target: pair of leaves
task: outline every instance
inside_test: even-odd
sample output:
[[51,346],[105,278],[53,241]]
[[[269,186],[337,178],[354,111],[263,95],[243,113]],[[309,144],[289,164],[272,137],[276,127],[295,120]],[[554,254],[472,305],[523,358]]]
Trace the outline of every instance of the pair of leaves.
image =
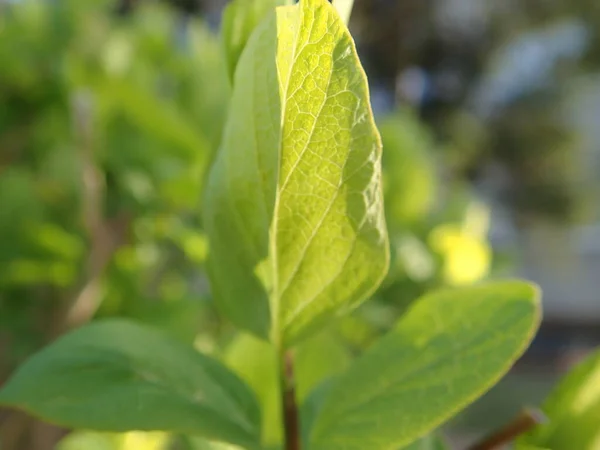
[[268,14],[251,35],[236,65],[232,98],[221,147],[209,177],[206,202],[206,228],[211,248],[208,267],[215,296],[222,310],[237,325],[263,338],[269,338],[279,347],[289,347],[344,310],[357,306],[375,290],[387,271],[389,257],[380,179],[381,142],[371,112],[366,79],[349,32],[332,5],[325,0],[304,0],[295,5],[280,7]]
[[[405,446],[431,431],[494,384],[524,350],[539,321],[537,290],[524,283],[504,282],[457,290],[447,290],[428,295],[419,300],[390,333],[374,345],[351,366],[312,391],[303,404],[304,445],[308,450],[364,449],[383,450]],[[29,360],[0,391],[0,403],[27,411],[46,420],[67,426],[103,431],[158,430],[192,434],[253,450],[261,448],[261,423],[258,402],[246,384],[220,363],[150,329],[121,320],[107,320],[81,328],[60,339]],[[238,351],[231,365],[241,364]],[[250,370],[260,377],[260,366]],[[252,377],[244,376],[253,385]]]
[[[378,286],[387,269],[389,256],[381,196],[380,141],[370,110],[366,80],[347,29],[327,0],[304,0],[297,5],[279,8],[265,19],[252,34],[237,64],[230,113],[219,153],[208,183],[206,210],[212,283],[222,308],[235,323],[261,337],[269,337],[278,348],[292,345],[340,312],[360,304]],[[313,392],[305,401],[305,444],[310,450],[361,449],[385,449],[407,445],[429,431],[491,386],[523,350],[538,322],[537,296],[530,287],[516,282],[457,291],[446,291],[423,298],[386,338],[379,342],[345,372]],[[164,430],[197,435],[251,449],[260,448],[260,416],[256,398],[246,384],[218,362],[143,327],[122,321],[107,321],[82,328],[56,342],[26,363],[0,392],[0,403],[22,409],[62,425],[109,431]]]

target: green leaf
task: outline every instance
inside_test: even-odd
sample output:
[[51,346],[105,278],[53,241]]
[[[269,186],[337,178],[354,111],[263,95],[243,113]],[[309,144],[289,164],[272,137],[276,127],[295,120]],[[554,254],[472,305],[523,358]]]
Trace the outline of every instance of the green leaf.
[[337,315],[359,305],[377,288],[387,271],[389,254],[383,209],[380,166],[381,146],[370,108],[367,83],[350,34],[331,5],[325,0],[305,0],[296,5],[278,8],[253,33],[238,65],[231,104],[222,144],[209,178],[206,205],[206,228],[210,243],[209,268],[213,291],[222,310],[237,325],[263,338],[270,337],[277,346],[289,346]]
[[226,7],[223,13],[223,17],[221,29],[221,37],[227,62],[228,75],[231,81],[233,81],[236,68],[240,57],[252,33],[257,26],[276,6],[290,5],[292,0],[232,0]]
[[97,88],[98,95],[107,104],[116,111],[120,111],[139,128],[156,139],[170,145],[169,148],[185,159],[198,158],[202,164],[206,164],[210,155],[210,145],[207,139],[173,103],[159,99],[153,92],[147,92],[132,82],[113,79],[100,84]]
[[56,450],[163,450],[167,450],[169,442],[169,435],[162,432],[141,432],[135,431],[124,433],[104,433],[81,430],[77,430],[69,434],[57,444]]
[[430,434],[414,442],[410,445],[404,448],[403,450],[447,450],[448,446],[447,445],[442,438],[434,434]]
[[342,342],[332,332],[326,331],[312,336],[301,343],[295,350],[295,370],[296,392],[297,398],[299,402],[303,402],[314,388],[325,380],[337,375],[345,370],[349,365],[351,361],[351,356],[348,349],[343,346]]
[[262,414],[261,442],[266,445],[271,445],[281,443],[283,437],[282,430],[280,393],[279,388],[279,370],[277,354],[273,345],[248,334],[239,334],[226,349],[224,357],[225,364],[229,367],[250,386],[257,396]]
[[79,329],[59,339],[26,362],[0,391],[0,404],[17,408],[59,425],[101,431],[119,432],[133,430],[149,431],[160,430],[194,434],[242,446],[249,449],[257,448],[260,425],[259,409],[251,392],[243,382],[218,362],[151,329],[122,320],[100,321]]
[[332,388],[317,416],[310,434],[310,450],[390,449],[406,445],[435,428],[481,395],[500,379],[527,347],[539,323],[540,318],[538,290],[531,285],[519,282],[498,282],[469,288],[443,290],[425,296],[415,303],[392,331],[372,347],[339,378]]
[[240,447],[222,443],[212,442],[206,440],[202,438],[192,437],[194,436],[188,436],[185,443],[186,445],[183,450],[245,450]]
[[564,378],[550,395],[543,406],[543,410],[549,420],[547,424],[538,426],[534,431],[520,439],[520,443],[524,445],[534,445],[540,447],[546,447],[556,450],[587,449],[598,449],[600,444],[600,351],[596,351],[577,366]]
[[432,138],[424,127],[414,115],[406,111],[389,116],[379,124],[384,149],[383,160],[384,193],[386,214],[390,228],[397,228],[405,230],[407,226],[424,219],[431,210],[434,204],[438,188],[437,184],[435,162],[433,156],[434,145]]

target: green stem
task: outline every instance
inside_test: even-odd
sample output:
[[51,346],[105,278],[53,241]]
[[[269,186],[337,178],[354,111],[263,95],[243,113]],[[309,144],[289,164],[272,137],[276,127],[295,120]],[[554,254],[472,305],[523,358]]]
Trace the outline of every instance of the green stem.
[[346,25],[348,25],[351,14],[354,2],[354,0],[333,0],[333,5],[337,10],[340,16]]
[[285,450],[301,450],[299,413],[296,401],[294,374],[294,365],[293,356],[289,351],[282,354],[280,358],[280,369],[282,412],[283,417]]

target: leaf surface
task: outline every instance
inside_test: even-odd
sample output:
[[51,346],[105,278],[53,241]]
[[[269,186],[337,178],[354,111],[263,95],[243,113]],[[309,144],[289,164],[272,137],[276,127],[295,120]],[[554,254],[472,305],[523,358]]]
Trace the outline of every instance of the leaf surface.
[[327,0],[305,0],[296,5],[280,7],[256,28],[240,58],[236,72],[231,106],[221,148],[209,178],[206,207],[206,227],[210,242],[209,271],[214,292],[222,311],[238,325],[263,338],[269,337],[279,346],[289,346],[336,315],[361,303],[376,289],[387,271],[389,257],[381,190],[381,142],[372,116],[366,79],[349,32]]
[[481,395],[500,379],[527,347],[540,321],[538,290],[529,284],[518,282],[500,282],[462,289],[447,289],[424,296],[406,314],[389,334],[375,344],[342,375],[332,387],[315,419],[310,435],[310,450],[351,450],[355,449],[390,450],[407,445],[432,430]]
[[414,442],[410,445],[404,448],[403,450],[447,450],[448,447],[442,438],[434,434],[430,434]]
[[195,434],[208,438],[239,445],[249,449],[257,449],[260,429],[260,413],[252,393],[243,382],[218,362],[152,329],[123,320],[108,320],[97,322],[69,333],[34,356],[22,366],[0,392],[0,403],[26,411],[53,423],[74,428],[118,432],[137,430],[147,431],[158,430]]

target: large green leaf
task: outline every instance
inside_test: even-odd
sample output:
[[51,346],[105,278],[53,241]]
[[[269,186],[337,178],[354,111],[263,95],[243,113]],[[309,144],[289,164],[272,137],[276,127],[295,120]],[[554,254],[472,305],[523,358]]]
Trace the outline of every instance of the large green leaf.
[[292,3],[292,0],[233,0],[226,7],[223,13],[223,17],[221,29],[221,37],[224,49],[228,72],[231,80],[233,79],[239,59],[252,33],[259,23],[266,17],[268,13],[273,11],[276,6],[288,5]]
[[260,425],[259,409],[251,392],[243,382],[218,362],[151,329],[122,320],[110,320],[95,323],[77,330],[61,338],[34,356],[22,366],[0,392],[0,404],[19,408],[54,423],[71,427],[102,431],[165,430],[201,435],[208,438],[240,445],[250,449],[257,448]]
[[549,420],[547,424],[538,426],[535,430],[521,439],[522,448],[526,448],[525,445],[532,445],[559,450],[584,449],[595,450],[600,449],[600,351],[596,351],[567,375],[550,395],[544,405],[543,410]]
[[372,347],[345,373],[335,383],[317,415],[310,433],[310,450],[392,449],[404,446],[433,429],[485,392],[506,372],[527,347],[540,320],[538,292],[533,286],[518,282],[501,282],[463,289],[447,289],[423,297],[411,308],[390,333]]
[[209,269],[214,293],[221,308],[236,324],[262,337],[270,336],[277,345],[288,346],[335,315],[364,301],[380,283],[387,269],[389,256],[382,201],[380,160],[381,150],[380,138],[373,121],[365,75],[357,56],[352,38],[333,7],[325,0],[305,0],[296,5],[277,8],[253,33],[240,59],[236,73],[232,101],[221,148],[209,177],[206,206],[206,227],[210,242]]

